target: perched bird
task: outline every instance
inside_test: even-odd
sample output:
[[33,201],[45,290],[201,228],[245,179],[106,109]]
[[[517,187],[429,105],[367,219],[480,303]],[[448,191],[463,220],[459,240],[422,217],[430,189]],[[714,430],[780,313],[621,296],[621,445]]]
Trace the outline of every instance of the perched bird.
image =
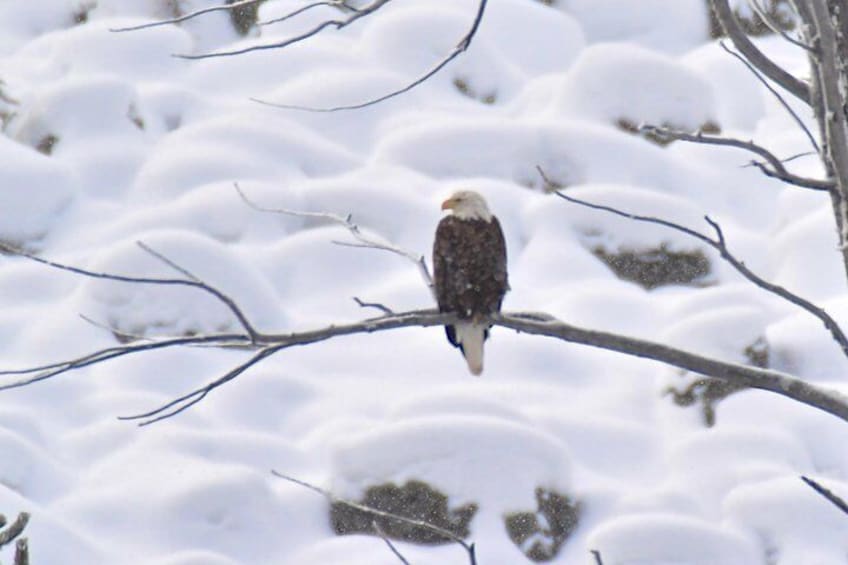
[[483,345],[491,326],[487,319],[488,315],[499,312],[508,287],[506,245],[499,221],[490,211],[485,200],[479,193],[462,189],[443,202],[441,208],[451,212],[441,220],[436,231],[433,252],[435,294],[440,312],[454,312],[460,318],[455,324],[444,326],[450,343],[461,350],[473,375],[481,375],[483,368]]

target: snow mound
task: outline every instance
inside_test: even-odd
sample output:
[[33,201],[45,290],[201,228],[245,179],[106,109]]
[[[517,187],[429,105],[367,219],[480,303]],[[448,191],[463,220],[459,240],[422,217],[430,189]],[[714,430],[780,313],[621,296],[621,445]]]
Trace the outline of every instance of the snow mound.
[[[135,240],[119,241],[97,255],[91,266],[94,271],[126,276],[149,278],[186,279],[186,275],[177,271],[137,246],[139,240],[205,282],[220,289],[242,307],[246,316],[258,327],[280,325],[281,315],[274,292],[265,280],[249,265],[232,251],[212,240],[191,231],[160,230],[139,234]],[[109,280],[86,281],[79,298],[80,309],[118,331],[134,336],[171,335],[241,331],[240,325],[232,312],[222,303],[204,291],[182,285],[130,284]]]
[[410,480],[423,481],[445,493],[456,505],[474,501],[481,505],[481,512],[492,514],[535,506],[534,490],[541,486],[560,492],[568,492],[570,480],[570,463],[565,446],[555,438],[530,426],[509,420],[480,416],[441,415],[437,417],[408,418],[365,433],[339,439],[333,451],[334,494],[355,500],[367,486],[389,482],[402,484]]
[[76,192],[76,179],[72,169],[66,167],[44,156],[5,137],[0,137],[0,159],[16,166],[0,168],[0,185],[4,186],[0,194],[0,238],[13,245],[37,246],[37,240],[43,239],[57,223],[60,215],[72,202]]
[[605,563],[614,563],[618,565],[670,565],[684,563],[688,565],[748,565],[759,562],[761,554],[758,544],[751,539],[730,529],[714,525],[706,521],[669,513],[652,513],[626,516],[610,520],[589,535],[588,547],[599,550]]
[[580,23],[589,41],[593,43],[608,41],[629,41],[657,50],[679,53],[702,43],[706,38],[708,29],[707,10],[704,3],[698,0],[616,0],[559,0],[553,6],[570,14]]
[[585,48],[564,81],[557,105],[563,113],[613,124],[625,122],[637,126],[642,123],[661,125],[692,131],[707,123],[716,121],[715,101],[711,85],[708,81],[676,60],[653,51],[626,44],[603,44]]

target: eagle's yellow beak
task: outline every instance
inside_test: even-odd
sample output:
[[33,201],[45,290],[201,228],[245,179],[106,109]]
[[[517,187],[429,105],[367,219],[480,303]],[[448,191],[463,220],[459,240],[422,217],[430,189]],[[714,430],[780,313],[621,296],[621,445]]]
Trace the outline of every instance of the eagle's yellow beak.
[[442,202],[441,206],[441,210],[446,210],[455,208],[454,207],[456,202],[453,198],[449,198]]

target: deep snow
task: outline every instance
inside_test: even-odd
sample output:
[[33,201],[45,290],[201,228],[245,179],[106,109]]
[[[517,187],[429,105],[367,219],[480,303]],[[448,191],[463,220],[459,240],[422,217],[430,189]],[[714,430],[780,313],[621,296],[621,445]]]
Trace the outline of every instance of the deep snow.
[[[369,317],[350,297],[381,302],[398,310],[431,306],[431,299],[414,266],[393,254],[332,245],[350,235],[325,220],[258,213],[239,199],[233,181],[262,206],[351,215],[364,230],[428,255],[443,196],[469,186],[484,193],[506,230],[512,287],[505,309],[546,311],[571,323],[643,337],[740,363],[757,338],[767,339],[771,366],[844,390],[846,361],[818,321],[752,286],[702,245],[676,233],[580,208],[543,193],[536,165],[581,198],[667,218],[709,233],[704,213],[721,223],[730,246],[754,271],[811,298],[845,321],[848,311],[828,199],[765,179],[736,150],[674,144],[663,148],[617,128],[619,119],[694,128],[713,122],[729,135],[756,139],[784,157],[809,150],[804,136],[748,72],[707,38],[703,0],[562,0],[550,6],[528,0],[493,0],[471,49],[434,78],[407,94],[363,110],[325,114],[273,108],[250,101],[315,106],[358,103],[406,84],[450,51],[472,20],[476,2],[400,1],[342,31],[329,31],[283,51],[258,51],[239,57],[186,61],[171,54],[227,50],[284,39],[338,13],[327,6],[240,38],[222,11],[185,23],[117,35],[108,30],[168,16],[165,0],[32,0],[0,4],[0,74],[14,114],[0,143],[0,238],[66,263],[125,275],[174,276],[135,243],[143,242],[234,297],[261,330],[290,331]],[[28,534],[34,564],[187,565],[342,563],[368,565],[399,562],[377,537],[332,535],[324,498],[269,474],[272,468],[355,499],[370,485],[418,478],[449,494],[452,506],[474,501],[481,507],[471,526],[481,565],[526,563],[505,532],[503,514],[534,509],[536,486],[565,493],[581,503],[580,524],[554,562],[593,564],[592,548],[610,565],[845,563],[848,520],[797,478],[807,473],[848,495],[848,424],[770,394],[744,390],[718,404],[716,426],[706,429],[699,408],[675,406],[665,389],[693,380],[658,364],[495,328],[487,346],[485,375],[473,380],[439,328],[417,328],[344,338],[283,352],[230,383],[184,414],[142,429],[115,417],[146,411],[214,378],[246,358],[246,352],[200,348],[152,352],[97,365],[30,387],[0,393],[0,512],[32,512]],[[0,258],[0,350],[4,368],[37,365],[116,345],[106,326],[145,337],[238,329],[222,306],[192,289],[139,286],[85,279],[8,256]],[[707,286],[667,286],[650,291],[617,278],[590,250],[599,242],[609,249],[702,250],[714,265]],[[412,563],[466,563],[460,547],[397,544]],[[803,74],[805,56],[774,38],[760,41],[777,59]],[[260,6],[260,18],[270,20],[303,5],[293,0],[274,0]],[[813,157],[791,163],[801,174],[820,174]],[[187,12],[215,2],[193,0],[179,3]],[[72,15],[87,5],[88,22],[76,25]],[[35,150],[54,135],[50,156]]]

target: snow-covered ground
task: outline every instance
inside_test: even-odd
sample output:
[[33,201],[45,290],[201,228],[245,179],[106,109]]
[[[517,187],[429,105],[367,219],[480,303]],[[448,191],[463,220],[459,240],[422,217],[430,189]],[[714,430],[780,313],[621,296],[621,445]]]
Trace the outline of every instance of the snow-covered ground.
[[[350,26],[287,48],[193,62],[171,56],[278,42],[340,13],[325,5],[241,38],[224,11],[176,25],[124,33],[109,30],[167,17],[175,2],[163,0],[8,0],[0,3],[0,77],[6,97],[0,110],[13,114],[0,141],[0,238],[58,261],[111,273],[172,277],[175,273],[135,245],[141,241],[235,298],[259,328],[270,331],[307,329],[374,315],[353,303],[354,296],[399,310],[432,306],[415,266],[392,254],[332,245],[349,237],[344,229],[317,219],[260,213],[240,200],[233,183],[262,206],[338,213],[410,250],[428,255],[442,199],[457,188],[473,188],[485,194],[506,230],[511,281],[504,309],[546,311],[576,325],[620,332],[743,363],[750,345],[766,343],[769,365],[833,387],[844,386],[846,361],[819,322],[755,288],[695,242],[680,235],[576,207],[544,192],[536,167],[583,199],[668,218],[707,232],[704,213],[721,223],[730,246],[754,271],[813,299],[848,322],[844,275],[839,266],[828,198],[765,179],[738,150],[675,144],[663,147],[622,130],[621,124],[656,123],[691,129],[714,123],[727,135],[757,139],[783,157],[808,151],[805,136],[743,66],[707,39],[704,0],[492,0],[471,49],[420,88],[356,112],[316,113],[275,108],[249,100],[316,107],[359,103],[407,84],[450,51],[472,22],[476,1],[399,0]],[[848,519],[798,479],[805,473],[848,495],[848,424],[766,392],[740,391],[718,404],[712,428],[698,405],[679,407],[666,390],[693,381],[662,365],[547,339],[493,329],[482,379],[472,378],[440,328],[414,328],[345,338],[284,351],[234,380],[185,413],[143,429],[115,417],[147,411],[222,374],[248,356],[245,351],[196,348],[150,352],[97,365],[30,387],[0,393],[0,513],[31,512],[28,534],[34,565],[390,564],[400,562],[377,537],[333,535],[327,500],[307,489],[272,476],[272,468],[357,500],[369,486],[419,480],[449,496],[449,506],[478,505],[469,529],[482,565],[528,562],[506,532],[505,514],[536,511],[536,488],[560,493],[580,505],[578,524],[552,562],[594,564],[593,549],[610,565],[844,564],[848,550]],[[198,291],[86,279],[16,257],[0,257],[0,354],[3,369],[44,364],[117,344],[108,328],[149,336],[238,329],[231,313]],[[701,250],[712,269],[700,285],[644,287],[620,279],[592,251]],[[461,547],[397,544],[411,563],[466,564]],[[805,56],[774,37],[761,42],[777,60],[802,75]],[[268,21],[307,3],[293,0],[268,0],[258,11]],[[791,162],[800,174],[820,174],[813,156]],[[206,0],[176,2],[186,12],[216,4]]]

